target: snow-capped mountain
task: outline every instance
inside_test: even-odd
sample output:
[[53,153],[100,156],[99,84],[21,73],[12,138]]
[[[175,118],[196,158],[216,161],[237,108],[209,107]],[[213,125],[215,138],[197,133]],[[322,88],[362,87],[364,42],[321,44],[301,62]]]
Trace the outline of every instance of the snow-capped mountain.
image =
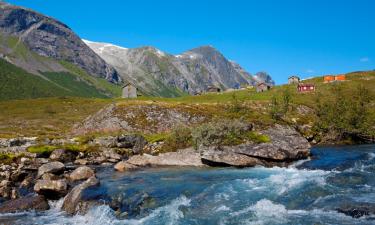
[[221,53],[211,46],[205,46],[193,49],[178,55],[169,54],[150,46],[130,49],[106,43],[100,43],[84,40],[86,44],[105,60],[109,64],[115,67],[118,72],[123,79],[136,85],[145,94],[149,95],[170,97],[179,96],[184,93],[195,94],[206,90],[208,86],[214,85],[223,89],[236,88],[243,84],[250,85],[254,85],[255,79],[239,65],[226,59]]

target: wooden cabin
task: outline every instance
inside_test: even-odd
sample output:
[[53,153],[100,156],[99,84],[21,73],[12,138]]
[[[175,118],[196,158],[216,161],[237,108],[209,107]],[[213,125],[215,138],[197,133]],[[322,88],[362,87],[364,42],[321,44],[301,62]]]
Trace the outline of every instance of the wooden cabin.
[[299,84],[297,88],[298,92],[302,93],[307,92],[314,92],[316,90],[316,86],[313,84],[301,84],[303,83]]
[[137,88],[133,85],[129,83],[126,83],[122,88],[122,98],[137,98],[138,94],[137,96]]
[[267,91],[271,89],[271,85],[267,84],[268,83],[260,82],[262,83],[258,83],[256,86],[256,90],[259,94],[259,92],[263,92]]
[[288,78],[288,84],[296,84],[300,83],[300,78],[297,76],[294,75]]

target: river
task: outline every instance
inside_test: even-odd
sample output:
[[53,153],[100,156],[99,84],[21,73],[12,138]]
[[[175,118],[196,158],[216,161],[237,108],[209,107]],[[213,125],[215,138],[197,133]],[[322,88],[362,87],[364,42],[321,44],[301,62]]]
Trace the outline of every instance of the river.
[[90,190],[86,194],[85,198],[100,198],[105,201],[116,199],[122,203],[121,208],[123,214],[116,217],[116,213],[109,206],[101,205],[93,207],[86,215],[66,216],[60,209],[62,201],[51,202],[51,209],[42,213],[31,212],[23,213],[0,215],[0,224],[113,224],[230,224],[363,224],[375,224],[375,218],[370,216],[357,219],[338,213],[336,209],[346,204],[352,204],[375,203],[375,145],[363,145],[359,146],[317,147],[312,148],[313,157],[309,160],[301,161],[287,168],[267,168],[261,167],[242,169],[227,168],[207,169],[186,168],[182,169],[151,169],[129,173],[118,173],[110,169],[101,169],[97,174],[101,181],[101,186]]

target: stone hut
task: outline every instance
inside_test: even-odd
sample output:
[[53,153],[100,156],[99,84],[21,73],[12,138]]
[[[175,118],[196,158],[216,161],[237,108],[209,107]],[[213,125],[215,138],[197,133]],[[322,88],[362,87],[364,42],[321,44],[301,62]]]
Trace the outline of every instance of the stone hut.
[[219,87],[215,86],[211,85],[213,86],[208,86],[206,91],[210,93],[217,93],[221,92],[221,89]]
[[294,76],[290,76],[288,79],[288,84],[299,84],[300,82],[300,78],[298,76],[292,75]]
[[259,94],[259,92],[263,92],[267,91],[271,89],[271,85],[267,84],[268,83],[260,82],[262,83],[258,83],[256,86],[256,90]]
[[122,91],[122,98],[137,98],[137,88],[133,85],[131,83],[127,83],[123,86]]

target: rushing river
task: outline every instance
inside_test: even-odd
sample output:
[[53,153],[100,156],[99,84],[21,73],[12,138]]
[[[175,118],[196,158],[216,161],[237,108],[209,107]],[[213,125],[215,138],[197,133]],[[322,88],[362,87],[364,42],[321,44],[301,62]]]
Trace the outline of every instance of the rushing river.
[[115,212],[107,206],[103,205],[94,207],[84,216],[69,217],[59,210],[62,201],[52,202],[52,207],[49,211],[41,213],[34,212],[0,215],[0,224],[112,224],[244,224],[375,224],[375,218],[367,217],[356,219],[337,212],[336,209],[344,204],[375,203],[375,145],[370,145],[344,147],[319,147],[312,150],[314,157],[310,160],[299,162],[288,168],[266,168],[260,167],[245,169],[224,168],[220,169],[153,169],[129,173],[117,173],[110,169],[101,170],[98,175],[101,181],[101,186],[88,191],[87,196],[93,198],[100,196],[103,200],[116,199],[126,202],[121,209],[129,213],[117,217]]

